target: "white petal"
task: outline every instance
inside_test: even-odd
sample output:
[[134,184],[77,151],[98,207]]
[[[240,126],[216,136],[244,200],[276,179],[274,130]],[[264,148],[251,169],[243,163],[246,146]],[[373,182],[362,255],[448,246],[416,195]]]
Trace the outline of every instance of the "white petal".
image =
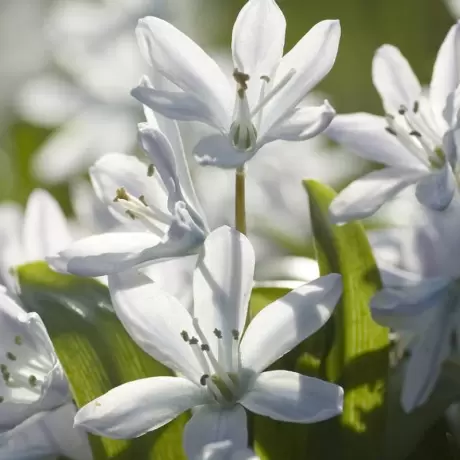
[[193,301],[193,272],[196,266],[198,255],[192,255],[157,261],[138,269],[153,281],[163,290],[175,297],[187,310],[192,311]]
[[73,243],[55,256],[46,259],[54,270],[65,273],[70,273],[81,276],[100,276],[119,272],[159,257],[167,257],[168,253],[162,253],[159,246],[160,238],[152,233],[142,232],[113,232],[87,237]]
[[25,211],[23,232],[25,255],[28,261],[39,260],[43,260],[47,256],[53,255],[68,246],[72,240],[70,234],[65,216],[56,200],[46,191],[40,189],[35,189],[30,196]]
[[432,209],[440,211],[444,210],[451,202],[457,189],[457,185],[455,177],[453,174],[450,164],[446,162],[444,166],[440,171],[436,171],[421,179],[418,183],[416,189],[416,195],[419,202]]
[[228,137],[220,134],[216,134],[214,135],[206,136],[201,139],[193,149],[194,156],[196,160],[200,165],[204,166],[208,165],[226,169],[240,167],[254,156],[257,151],[245,152],[237,151],[231,144]]
[[246,448],[248,439],[246,415],[245,411],[241,406],[237,405],[232,408],[222,409],[218,406],[204,406],[198,409],[193,415],[191,419],[186,425],[184,430],[183,439],[184,449],[189,459],[196,459],[201,453],[204,447],[208,444],[230,440],[235,448]]
[[240,350],[242,367],[250,369],[257,373],[261,371],[295,347],[301,342],[319,329],[326,323],[333,311],[342,293],[342,285],[341,276],[336,274],[329,274],[292,291],[283,297],[264,308],[250,323],[241,341]]
[[264,110],[263,124],[261,136],[266,133],[298,105],[314,87],[329,73],[336,59],[341,32],[339,20],[326,20],[315,25],[283,58],[276,74],[275,84],[285,77],[294,68],[296,72],[292,78],[278,95],[274,97]]
[[411,353],[405,374],[401,399],[401,403],[405,411],[408,412],[425,403],[433,390],[439,376],[442,363],[446,359],[449,352],[450,328],[452,319],[444,310],[440,310],[438,315],[435,320],[427,329],[424,334],[420,334],[416,345],[412,347]]
[[372,70],[373,82],[381,97],[386,112],[392,114],[396,113],[402,105],[409,109],[413,108],[415,102],[419,100],[422,92],[420,84],[411,67],[408,62],[397,48],[391,45],[382,45],[376,52],[374,56]]
[[117,387],[89,403],[79,410],[75,418],[75,426],[81,427],[90,432],[98,435],[116,439],[128,439],[140,436],[163,426],[185,411],[195,406],[203,404],[205,394],[202,389],[188,380],[178,377],[154,377],[132,381]]
[[224,365],[231,366],[232,346],[233,340],[232,331],[236,330],[241,335],[246,321],[249,298],[252,290],[255,261],[254,251],[250,242],[244,235],[232,228],[224,226],[212,232],[205,241],[202,251],[199,257],[193,280],[194,311],[193,315],[198,318],[200,326],[206,335],[212,350],[218,351],[217,338],[213,332],[216,328],[222,332],[222,339],[225,356],[219,355],[219,359]]
[[326,99],[323,105],[316,107],[301,107],[296,109],[293,114],[289,116],[278,125],[273,128],[261,142],[265,142],[278,140],[295,141],[302,141],[307,140],[323,132],[330,124],[336,113],[336,112]]
[[166,117],[180,121],[195,121],[204,123],[221,130],[228,128],[222,125],[222,120],[220,120],[206,103],[192,94],[181,92],[162,91],[142,86],[138,86],[131,91],[131,95],[144,105]]
[[51,411],[45,411],[34,415],[18,425],[11,430],[0,434],[0,453],[2,460],[31,460],[50,456],[63,455],[73,460],[91,460],[92,456],[86,432],[72,426],[76,412],[74,404],[70,403]]
[[228,440],[216,442],[206,445],[202,452],[195,460],[261,460],[254,453],[253,451],[247,448],[243,448],[241,449],[235,448],[232,442]]
[[[203,214],[200,204],[196,195],[183,145],[181,134],[177,122],[162,116],[157,113],[155,114],[152,110],[148,109],[144,105],[144,110],[148,124],[152,127],[158,129],[163,132],[170,143],[175,156],[176,165],[181,185],[187,198],[199,214]],[[158,89],[163,89],[167,84],[166,79],[157,73],[155,76],[155,82]],[[148,77],[144,76],[141,82],[141,85],[152,88],[153,87]]]
[[170,211],[168,208],[168,199],[165,188],[159,175],[154,173],[152,177],[148,177],[148,167],[135,157],[116,153],[111,153],[105,155],[96,162],[90,169],[90,175],[92,184],[95,192],[99,199],[105,203],[120,222],[124,223],[128,222],[141,230],[145,228],[142,224],[129,218],[126,214],[126,208],[119,202],[113,200],[117,195],[117,189],[123,188],[131,195],[137,198],[144,195],[146,201],[150,206],[154,206],[161,218],[157,223],[158,230],[157,235],[162,236],[166,228],[162,221],[168,220],[165,216],[170,216]]
[[233,101],[227,79],[215,62],[193,41],[169,23],[158,18],[152,17],[147,17],[140,20],[136,32],[140,48],[144,56],[157,71],[188,94],[195,96],[208,106],[208,110],[212,113],[218,125],[225,129],[229,127]]
[[133,270],[109,276],[109,289],[116,314],[135,342],[148,353],[168,367],[190,378],[198,381],[203,373],[190,346],[181,336],[181,332],[185,331],[191,336],[193,332],[192,320],[187,310],[172,296],[144,275]]
[[[451,27],[445,39],[440,48],[434,65],[432,78],[430,88],[430,99],[431,105],[438,119],[442,119],[444,115],[444,111],[448,102],[448,96],[454,93],[460,82],[460,24],[458,23]],[[449,115],[445,120],[450,124],[451,120]]]
[[342,223],[371,216],[386,202],[390,200],[406,187],[416,182],[427,174],[426,173],[410,169],[402,169],[394,167],[386,167],[386,168],[372,172],[353,182],[338,194],[329,208],[332,221],[335,223]]
[[367,113],[351,113],[353,114],[339,115],[335,117],[326,131],[326,134],[338,143],[349,149],[361,157],[368,160],[384,164],[389,166],[402,167],[411,167],[420,168],[421,162],[406,149],[402,145],[395,136],[386,131],[387,123],[385,118]]
[[293,372],[280,370],[263,373],[257,377],[252,388],[241,401],[242,405],[252,412],[269,417],[276,420],[299,423],[312,423],[328,419],[341,413],[343,406],[343,390],[340,386],[314,378],[309,377]]
[[159,129],[153,128],[147,123],[141,123],[138,126],[140,144],[153,165],[154,165],[166,188],[169,200],[177,201],[183,198],[179,181],[174,153],[171,145],[166,137]]
[[[242,9],[237,18],[233,29],[232,40],[233,61],[236,69],[249,75],[256,81],[265,76],[271,78],[279,63],[283,54],[286,26],[285,17],[274,0],[249,0]],[[249,84],[253,84],[252,79]]]
[[425,312],[442,308],[446,295],[445,290],[449,283],[449,279],[440,277],[441,278],[425,278],[418,283],[408,286],[404,286],[400,288],[387,288],[380,291],[373,296],[370,303],[373,318],[377,322],[398,331],[415,329],[419,323],[424,321]]

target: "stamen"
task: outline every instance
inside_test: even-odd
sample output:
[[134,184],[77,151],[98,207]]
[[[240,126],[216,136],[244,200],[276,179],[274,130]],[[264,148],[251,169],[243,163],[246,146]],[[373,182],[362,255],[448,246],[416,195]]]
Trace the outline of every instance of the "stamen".
[[139,197],[139,201],[143,204],[144,204],[144,206],[148,207],[148,205],[145,199],[145,196],[144,195],[140,195]]
[[295,69],[291,69],[278,83],[275,87],[273,87],[269,93],[261,100],[259,102],[256,106],[251,112],[251,117],[255,116],[261,109],[265,106],[285,87],[293,77],[296,73]]
[[229,377],[225,369],[221,365],[216,358],[214,354],[207,343],[206,338],[200,326],[197,318],[193,318],[193,324],[198,335],[203,344],[201,348],[202,351],[205,352],[218,377],[223,381],[230,391],[234,393],[236,392],[236,388],[233,382]]
[[249,81],[250,77],[249,75],[239,71],[238,69],[234,69],[233,76],[235,80],[239,86],[243,91],[247,91],[248,87],[247,82]]
[[238,373],[240,368],[240,364],[239,343],[240,335],[238,330],[234,329],[233,331],[232,329],[232,338],[233,336],[232,345],[232,371],[236,373]]
[[127,193],[125,188],[121,187],[116,190],[116,197],[112,200],[115,202],[119,202],[117,201],[122,200],[129,201],[129,197]]
[[183,330],[180,334],[185,342],[189,342],[190,339],[188,334],[187,331]]
[[392,135],[397,136],[397,132],[392,128],[387,126],[386,128],[385,126],[385,130]]
[[206,374],[211,374],[211,373],[208,362],[201,348],[198,344],[199,342],[197,338],[195,337],[191,337],[189,341],[189,343],[201,367]]

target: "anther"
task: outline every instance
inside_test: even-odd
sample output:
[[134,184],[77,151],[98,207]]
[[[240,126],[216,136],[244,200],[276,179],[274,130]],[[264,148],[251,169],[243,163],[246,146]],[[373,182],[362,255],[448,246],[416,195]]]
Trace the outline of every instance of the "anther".
[[122,200],[129,201],[129,197],[125,189],[125,188],[122,187],[116,190],[116,197],[112,200],[115,202],[119,202],[117,201]]
[[126,210],[125,213],[133,220],[137,219],[136,218],[136,215],[130,210]]
[[418,112],[419,108],[419,101],[415,101],[413,105],[413,112],[416,113]]
[[406,106],[402,105],[401,105],[398,111],[398,112],[400,115],[404,115],[408,110]]
[[202,375],[200,379],[200,383],[202,386],[206,386],[206,382],[207,380],[210,376],[207,374],[203,374],[205,375]]
[[239,340],[239,331],[235,329],[234,329],[230,332],[232,332],[232,336],[234,340]]
[[37,377],[34,375],[30,375],[28,379],[29,384],[33,389],[37,384]]
[[385,129],[388,133],[392,135],[397,136],[397,132],[392,128],[387,126],[386,128],[385,126]]
[[148,204],[147,203],[144,195],[140,195],[138,199],[139,199],[139,200],[144,206],[148,207]]
[[238,69],[234,69],[233,76],[235,80],[242,90],[243,89],[245,92],[248,88],[247,82],[249,81],[250,77],[249,75],[239,71]]
[[215,328],[213,332],[215,336],[219,339],[222,339],[222,333],[219,329]]
[[15,336],[14,340],[15,344],[19,346],[22,345],[23,341],[21,336],[17,335],[18,336]]
[[423,135],[419,132],[415,130],[412,130],[409,134],[412,136],[419,138],[423,137],[421,136]]
[[189,341],[189,344],[192,345],[197,345],[198,343],[198,339],[195,337],[191,337]]
[[0,367],[0,372],[2,372],[2,373],[7,371],[8,369],[7,365],[3,364],[1,364]]
[[189,337],[189,333],[188,335],[187,331],[183,330],[181,333],[181,335],[183,339],[185,342],[189,342],[190,338]]
[[7,352],[6,355],[7,358],[12,361],[16,361],[17,359],[17,358],[13,353],[9,352]]
[[4,397],[1,397],[0,395],[0,403],[3,403],[4,401]]
[[210,348],[208,344],[202,344],[201,346],[201,350],[207,352],[211,351],[210,350]]
[[148,177],[152,177],[154,175],[155,169],[154,165],[153,164],[149,164],[148,167],[147,171],[147,175]]
[[270,78],[268,76],[264,75],[259,78],[267,83],[271,82],[270,81]]
[[5,383],[8,383],[10,379],[11,375],[10,372],[6,371],[3,371],[2,373],[2,377]]

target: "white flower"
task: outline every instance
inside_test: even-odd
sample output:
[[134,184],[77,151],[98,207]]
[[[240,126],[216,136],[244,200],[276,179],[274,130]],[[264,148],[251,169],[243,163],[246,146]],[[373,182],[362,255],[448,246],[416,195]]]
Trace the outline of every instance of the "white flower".
[[[8,295],[6,289],[0,285],[0,458],[7,460],[15,460],[19,458],[40,458],[45,455],[65,453],[74,459],[91,458],[86,436],[71,427],[70,422],[75,411],[65,376],[43,323],[37,313],[26,313],[12,297]],[[69,451],[52,436],[53,432],[60,435],[79,450],[73,452]],[[60,419],[60,428],[56,433],[57,427],[51,429],[56,418]]]
[[445,213],[427,210],[424,220],[419,221],[411,233],[398,231],[400,239],[401,256],[398,266],[392,267],[386,264],[383,270],[383,279],[386,287],[376,294],[371,301],[372,314],[375,320],[390,328],[402,337],[400,347],[408,349],[409,355],[401,398],[401,402],[405,411],[409,412],[426,402],[434,388],[439,376],[442,364],[447,358],[459,356],[460,332],[460,272],[457,230],[459,213],[458,202],[454,209],[451,205]]
[[299,106],[300,102],[330,70],[336,58],[340,35],[340,21],[323,21],[314,26],[289,53],[283,56],[286,23],[284,16],[274,0],[250,0],[242,9],[234,25],[232,43],[234,88],[229,85],[227,77],[212,58],[205,53],[197,44],[169,23],[155,17],[147,17],[140,20],[137,30],[139,45],[145,57],[155,69],[174,85],[176,91],[161,91],[141,85],[132,91],[134,97],[157,112],[173,119],[202,122],[215,129],[213,133],[201,139],[194,149],[195,156],[200,164],[210,164],[225,168],[239,168],[254,155],[263,145],[276,140],[301,141],[313,137],[324,130],[336,113],[326,100],[320,107]]
[[4,204],[0,206],[0,280],[9,288],[10,292],[17,292],[16,280],[12,270],[16,266],[30,261],[44,260],[46,256],[50,256],[67,247],[72,240],[65,216],[56,200],[47,192],[41,189],[36,189],[30,194],[24,214],[17,204]]
[[321,327],[330,316],[342,292],[341,276],[333,274],[301,287],[268,306],[253,319],[243,334],[254,271],[254,253],[247,237],[228,227],[221,227],[213,232],[206,240],[194,274],[193,283],[194,305],[190,311],[142,275],[134,271],[109,276],[109,286],[116,313],[131,336],[145,351],[177,373],[178,377],[154,377],[130,382],[113,389],[81,409],[75,419],[75,424],[97,434],[114,438],[136,437],[161,427],[185,411],[196,408],[184,431],[184,448],[189,458],[195,458],[207,444],[230,439],[237,446],[247,446],[246,409],[282,421],[306,423],[329,419],[342,411],[343,389],[333,384],[288,371],[262,371]]
[[91,236],[77,241],[53,257],[46,259],[54,269],[84,276],[98,276],[118,272],[132,267],[150,263],[157,259],[185,256],[194,252],[203,242],[208,231],[195,196],[186,165],[179,133],[175,123],[169,123],[169,139],[155,124],[152,117],[148,123],[139,124],[139,135],[141,144],[152,163],[148,166],[136,158],[120,154],[106,154],[89,170],[96,194],[109,208],[112,213],[124,226],[120,230]]
[[449,31],[438,53],[428,95],[424,91],[408,63],[397,48],[386,44],[376,51],[373,63],[373,81],[382,98],[384,107],[387,114],[386,118],[364,113],[358,113],[337,116],[328,129],[327,134],[362,157],[383,164],[383,169],[372,172],[348,186],[333,202],[330,209],[334,221],[343,222],[372,215],[386,202],[410,184],[416,184],[416,194],[419,201],[430,208],[441,210],[448,206],[457,188],[456,178],[458,161],[455,134],[458,129],[459,94],[455,93],[460,82],[457,70],[459,59],[456,51],[460,43],[460,24],[456,24]]

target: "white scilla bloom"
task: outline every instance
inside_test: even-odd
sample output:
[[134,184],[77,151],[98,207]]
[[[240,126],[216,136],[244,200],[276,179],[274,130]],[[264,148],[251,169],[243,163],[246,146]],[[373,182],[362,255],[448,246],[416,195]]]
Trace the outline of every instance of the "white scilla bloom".
[[54,257],[46,258],[51,266],[57,270],[84,276],[100,276],[121,271],[131,267],[150,263],[155,260],[187,255],[196,251],[203,242],[208,230],[195,196],[184,157],[180,136],[175,123],[169,123],[168,138],[154,122],[151,114],[149,123],[139,124],[139,136],[142,147],[152,163],[148,166],[134,157],[114,153],[105,155],[90,169],[91,178],[96,194],[108,207],[110,211],[124,226],[118,231],[91,236],[77,241]]
[[169,23],[154,17],[147,17],[140,20],[137,29],[138,40],[141,50],[148,62],[174,86],[175,91],[154,89],[141,85],[132,91],[133,96],[162,115],[179,120],[202,122],[214,128],[214,132],[202,138],[194,148],[194,154],[200,164],[231,168],[241,167],[248,160],[264,145],[276,140],[299,141],[311,138],[323,131],[331,121],[335,112],[327,101],[317,108],[301,105],[302,100],[330,70],[335,62],[340,36],[340,23],[335,20],[320,22],[311,29],[290,52],[283,57],[286,24],[284,16],[274,0],[249,0],[240,13],[234,26],[232,41],[233,67],[233,85],[229,84],[228,78],[215,61],[192,40]]
[[72,403],[67,381],[43,323],[37,313],[27,313],[1,286],[0,294],[0,458],[7,460],[28,459],[37,459],[47,455],[55,455],[64,454],[76,460],[91,458],[88,442],[85,435],[71,426],[75,409]]
[[457,49],[460,44],[460,25],[456,24],[449,31],[438,53],[428,94],[424,91],[409,64],[397,48],[387,44],[377,50],[373,63],[373,81],[383,101],[386,117],[381,117],[365,113],[357,113],[337,116],[326,131],[329,136],[352,150],[363,158],[383,164],[385,168],[370,173],[349,185],[333,202],[330,211],[335,222],[343,222],[372,215],[387,201],[411,184],[416,184],[416,196],[421,203],[432,209],[443,210],[449,205],[458,187],[458,170],[457,139],[459,122],[458,65]]
[[137,344],[156,359],[175,371],[179,376],[146,378],[121,385],[80,409],[75,419],[76,424],[94,433],[114,438],[136,437],[163,426],[186,410],[197,408],[184,430],[184,447],[189,458],[196,458],[207,444],[229,440],[239,447],[247,445],[246,409],[277,420],[301,423],[315,422],[335,416],[342,411],[343,389],[336,385],[289,371],[262,371],[320,328],[329,318],[342,293],[341,276],[332,274],[300,287],[263,309],[251,322],[243,335],[254,272],[254,253],[251,245],[245,236],[228,227],[221,227],[209,235],[205,242],[194,273],[193,284],[194,304],[189,310],[147,278],[134,270],[109,276],[109,286],[116,314]]

